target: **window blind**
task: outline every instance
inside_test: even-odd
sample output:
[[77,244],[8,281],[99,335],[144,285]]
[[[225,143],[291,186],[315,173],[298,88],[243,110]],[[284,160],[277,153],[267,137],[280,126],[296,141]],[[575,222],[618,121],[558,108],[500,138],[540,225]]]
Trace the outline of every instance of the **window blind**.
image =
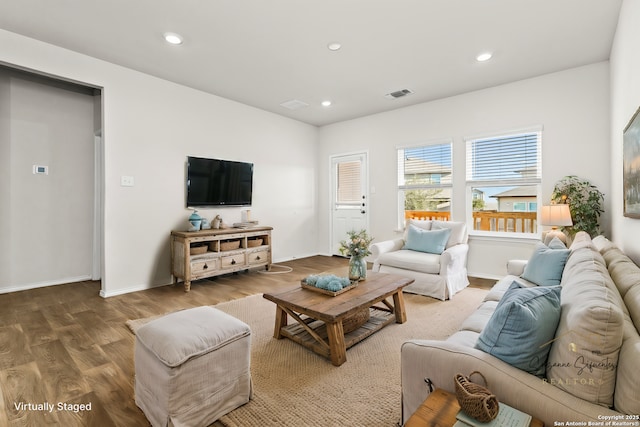
[[361,174],[361,165],[360,161],[349,161],[347,162],[342,162],[337,164],[337,198],[336,203],[340,205],[350,205],[362,203]]
[[541,132],[529,132],[523,133],[479,139],[467,139],[467,155],[466,176],[467,182],[478,185],[484,182],[488,183],[503,182],[515,185],[523,185],[539,183],[541,179],[541,169],[540,140]]
[[452,183],[451,172],[452,174],[452,147],[451,143],[438,144],[416,147],[398,148],[398,183],[399,189],[421,188],[430,187],[450,186]]

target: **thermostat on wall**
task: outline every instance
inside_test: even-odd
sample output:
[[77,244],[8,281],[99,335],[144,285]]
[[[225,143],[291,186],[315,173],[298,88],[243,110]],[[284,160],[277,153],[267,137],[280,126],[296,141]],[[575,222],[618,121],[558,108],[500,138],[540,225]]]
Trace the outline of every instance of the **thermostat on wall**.
[[38,165],[33,165],[33,174],[43,174],[48,175],[48,166]]

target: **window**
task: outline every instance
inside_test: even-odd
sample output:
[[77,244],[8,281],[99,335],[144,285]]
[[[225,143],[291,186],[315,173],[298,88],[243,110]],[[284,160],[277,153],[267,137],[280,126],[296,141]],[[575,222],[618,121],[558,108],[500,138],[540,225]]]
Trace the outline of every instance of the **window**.
[[336,206],[359,206],[362,202],[361,169],[361,162],[360,160],[342,162],[337,164],[337,179]]
[[513,211],[520,212],[525,212],[527,207],[527,203],[525,202],[514,202],[513,205]]
[[541,173],[541,128],[488,137],[466,139],[466,172],[467,192],[471,207],[471,222],[470,229],[478,231],[528,233],[537,233],[537,208],[540,191]]
[[422,146],[398,148],[397,152],[398,164],[399,225],[403,228],[406,218],[427,219],[449,219],[451,207],[452,163],[452,146],[451,141],[444,143],[438,143]]

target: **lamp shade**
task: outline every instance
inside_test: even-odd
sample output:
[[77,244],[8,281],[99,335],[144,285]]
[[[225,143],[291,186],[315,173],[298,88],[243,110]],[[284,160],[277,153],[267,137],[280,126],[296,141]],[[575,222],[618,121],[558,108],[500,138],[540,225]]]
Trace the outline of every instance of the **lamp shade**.
[[570,210],[568,204],[554,204],[556,205],[543,206],[541,212],[541,225],[552,226],[569,226],[573,225]]

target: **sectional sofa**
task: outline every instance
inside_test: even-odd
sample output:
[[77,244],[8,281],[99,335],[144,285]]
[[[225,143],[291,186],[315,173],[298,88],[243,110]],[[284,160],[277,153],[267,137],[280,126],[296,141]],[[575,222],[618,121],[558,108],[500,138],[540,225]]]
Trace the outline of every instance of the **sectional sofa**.
[[[547,249],[539,248],[528,262],[509,262],[508,275],[497,282],[478,309],[463,323],[459,331],[445,341],[415,339],[404,343],[401,350],[401,370],[403,422],[407,420],[429,394],[430,388],[425,379],[438,388],[454,392],[453,378],[456,373],[469,374],[477,369],[486,377],[489,387],[501,401],[528,413],[543,421],[546,426],[585,425],[590,421],[604,425],[610,421],[624,425],[638,425],[640,410],[640,269],[618,248],[601,235],[592,240],[588,234],[581,232],[576,237],[568,250],[558,286],[547,282],[542,286],[529,280],[526,272],[538,252],[548,253]],[[545,328],[551,332],[551,339],[533,345],[527,349],[525,343]],[[513,297],[521,294],[535,294],[527,303]],[[541,297],[551,308],[537,312]],[[522,315],[529,318],[512,323],[507,317]],[[543,275],[552,271],[552,267],[539,269]],[[520,341],[498,342],[508,336]],[[501,319],[496,333],[496,318]]]

